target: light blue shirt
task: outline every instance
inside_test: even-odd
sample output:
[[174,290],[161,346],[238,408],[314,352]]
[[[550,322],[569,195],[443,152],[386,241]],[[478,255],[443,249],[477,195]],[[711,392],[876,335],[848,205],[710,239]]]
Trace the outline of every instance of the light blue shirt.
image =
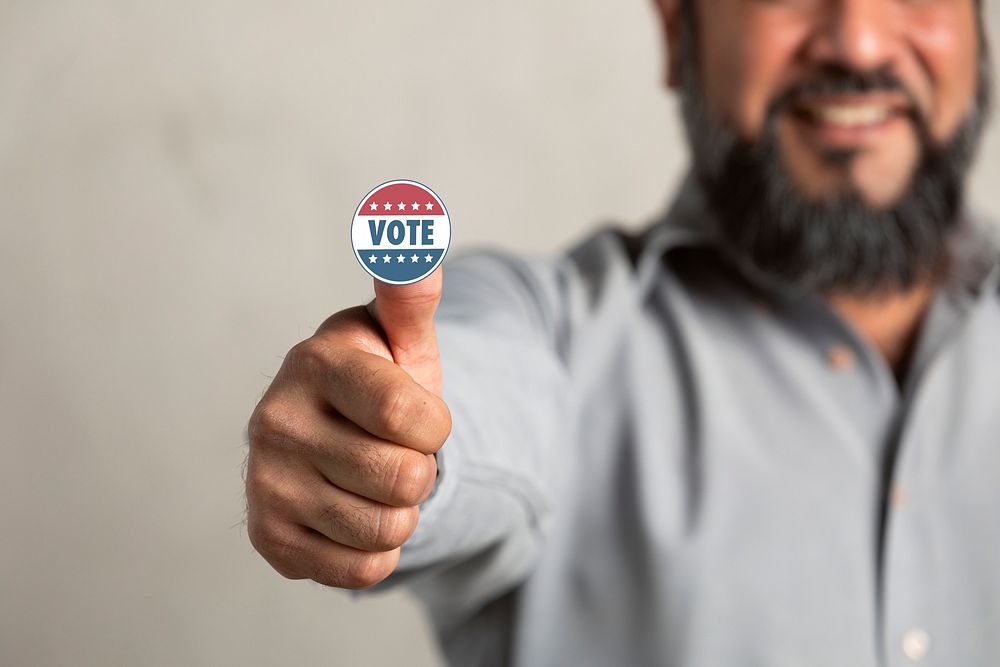
[[936,294],[901,387],[882,356],[819,299],[771,293],[729,268],[714,249],[704,224],[706,209],[690,179],[667,216],[636,234],[603,228],[564,254],[524,258],[482,250],[453,253],[444,264],[444,293],[436,318],[444,373],[444,397],[453,413],[453,432],[439,453],[440,477],[395,573],[374,591],[405,582],[426,605],[452,665],[614,665],[860,667],[915,664],[960,667],[1000,664],[1000,252],[987,224],[969,221],[952,240],[953,271]]

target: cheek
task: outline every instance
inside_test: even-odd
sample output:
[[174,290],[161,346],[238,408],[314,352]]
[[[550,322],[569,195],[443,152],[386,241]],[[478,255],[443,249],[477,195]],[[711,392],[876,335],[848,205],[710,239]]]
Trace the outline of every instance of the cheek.
[[949,2],[942,6],[915,13],[911,18],[909,31],[910,39],[932,89],[930,114],[932,134],[936,140],[942,141],[948,138],[972,108],[976,93],[979,44],[975,11],[971,2]]
[[796,50],[808,32],[808,26],[785,9],[775,6],[726,3],[724,21],[716,21],[712,27],[703,31],[702,72],[708,102],[719,115],[746,139],[757,138],[764,122],[768,105],[793,75]]

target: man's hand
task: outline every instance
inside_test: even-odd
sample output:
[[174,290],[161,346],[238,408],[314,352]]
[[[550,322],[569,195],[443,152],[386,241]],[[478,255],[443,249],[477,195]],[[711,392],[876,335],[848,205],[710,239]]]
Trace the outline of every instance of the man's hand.
[[312,337],[294,346],[249,421],[249,454],[246,483],[249,539],[258,552],[283,576],[294,579],[310,578],[325,585],[361,589],[383,580],[397,567],[400,546],[412,535],[418,520],[418,506],[432,491],[438,469],[433,455],[448,437],[452,425],[449,410],[440,397],[442,380],[433,319],[441,292],[442,272],[441,268],[414,285],[394,286],[375,281],[375,300],[365,307],[348,308],[329,317]]

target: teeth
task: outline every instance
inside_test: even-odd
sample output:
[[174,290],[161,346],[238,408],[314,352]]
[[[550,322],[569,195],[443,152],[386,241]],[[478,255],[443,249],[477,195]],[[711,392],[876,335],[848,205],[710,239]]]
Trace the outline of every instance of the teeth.
[[884,121],[890,116],[891,112],[888,107],[872,105],[866,106],[843,106],[829,105],[815,108],[814,115],[823,122],[847,126],[859,126],[875,124]]

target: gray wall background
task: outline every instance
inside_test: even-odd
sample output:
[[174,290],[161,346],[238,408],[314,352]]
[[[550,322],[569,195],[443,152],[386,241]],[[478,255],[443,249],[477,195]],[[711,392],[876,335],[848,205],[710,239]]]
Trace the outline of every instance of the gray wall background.
[[[661,90],[659,34],[649,0],[475,3],[454,0],[334,2],[272,0],[147,2],[8,0],[0,2],[0,658],[4,665],[115,665],[441,664],[418,606],[401,592],[354,602],[346,593],[280,578],[252,551],[242,526],[242,427],[285,352],[333,311],[371,299],[371,283],[350,254],[347,231],[354,208],[368,188],[390,178],[413,177],[432,186],[450,206],[456,248],[488,243],[522,251],[555,251],[604,220],[641,225],[664,205],[687,159],[672,100]],[[993,129],[979,159],[972,195],[981,208],[999,215],[1000,135]],[[1000,34],[1000,9],[990,8],[993,35]]]

